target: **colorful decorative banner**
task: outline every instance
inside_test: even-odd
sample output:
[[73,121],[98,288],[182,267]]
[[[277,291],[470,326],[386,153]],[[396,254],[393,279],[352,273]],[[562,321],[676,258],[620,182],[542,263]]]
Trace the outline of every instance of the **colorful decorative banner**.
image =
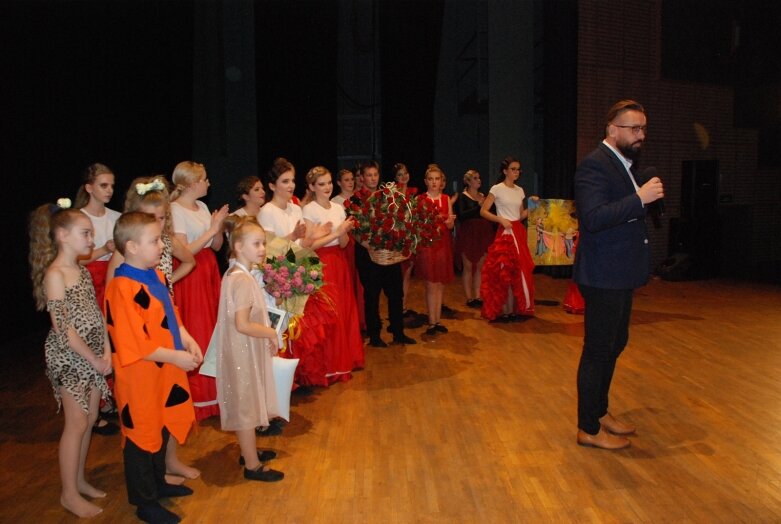
[[528,219],[527,240],[529,249],[536,265],[570,265],[574,263],[574,246],[578,233],[578,222],[575,216],[575,206],[573,200],[554,199],[542,199],[536,200],[528,199],[528,206],[529,212]]

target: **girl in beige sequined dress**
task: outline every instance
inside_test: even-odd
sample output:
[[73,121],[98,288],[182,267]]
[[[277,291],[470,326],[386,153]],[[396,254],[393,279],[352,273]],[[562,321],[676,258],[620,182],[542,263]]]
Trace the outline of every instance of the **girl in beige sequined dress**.
[[277,352],[277,333],[270,325],[264,298],[260,286],[250,272],[253,265],[263,261],[265,254],[265,233],[254,217],[230,216],[224,224],[229,233],[229,244],[233,262],[222,279],[218,317],[211,346],[216,352],[216,383],[222,430],[236,432],[245,466],[244,475],[248,480],[275,481],[283,479],[283,473],[265,467],[260,461],[274,453],[257,451],[255,427],[269,425],[269,420],[279,415],[278,405],[272,368],[272,358]]

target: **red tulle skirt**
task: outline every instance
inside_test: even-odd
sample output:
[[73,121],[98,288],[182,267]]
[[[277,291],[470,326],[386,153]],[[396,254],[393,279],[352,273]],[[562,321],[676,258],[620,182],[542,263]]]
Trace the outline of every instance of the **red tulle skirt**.
[[570,282],[562,305],[566,312],[573,314],[584,314],[585,308],[585,302],[577,286],[574,282]]
[[452,238],[450,230],[444,229],[441,233],[441,237],[430,246],[418,249],[415,256],[415,267],[414,272],[416,276],[428,282],[441,283],[449,283],[454,279],[453,260]]
[[109,261],[94,260],[85,266],[91,276],[96,298],[101,311],[105,310],[104,301],[105,289],[106,285],[107,271]]
[[530,316],[534,316],[534,290],[533,273],[534,265],[531,255],[528,249],[526,231],[520,221],[513,221],[512,226],[512,234],[506,233],[503,227],[498,228],[494,241],[489,248],[481,274],[481,296],[483,300],[482,316],[489,320],[493,320],[502,313],[503,307],[507,301],[510,289],[514,299],[513,313]]
[[454,257],[459,264],[463,255],[473,264],[479,263],[480,259],[485,255],[495,236],[493,224],[488,220],[481,218],[474,218],[460,222],[457,229],[454,250]]
[[366,329],[363,293],[363,288],[356,268],[355,259],[355,242],[351,233],[347,247],[342,251],[344,252],[350,278],[353,284],[353,291],[358,312],[359,326],[362,331]]
[[[196,265],[192,272],[174,284],[174,294],[183,324],[205,354],[215,326],[218,312],[221,280],[215,254],[211,248],[205,247],[195,255]],[[199,368],[187,373],[197,421],[219,414],[215,378],[199,374]],[[174,269],[179,263],[174,257]]]

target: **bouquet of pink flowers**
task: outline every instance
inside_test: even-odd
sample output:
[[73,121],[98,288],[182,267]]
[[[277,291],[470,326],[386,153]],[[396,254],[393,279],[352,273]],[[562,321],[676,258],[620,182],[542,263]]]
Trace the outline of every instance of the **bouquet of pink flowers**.
[[296,257],[293,249],[289,249],[285,256],[280,255],[268,258],[262,268],[263,278],[267,292],[275,298],[284,300],[299,296],[311,295],[323,286],[322,273],[323,266],[317,256]]

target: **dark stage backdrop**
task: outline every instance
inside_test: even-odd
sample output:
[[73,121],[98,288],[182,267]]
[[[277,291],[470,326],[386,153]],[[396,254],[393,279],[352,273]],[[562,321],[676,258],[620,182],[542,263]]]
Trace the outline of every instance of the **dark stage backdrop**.
[[323,165],[335,174],[337,166],[337,60],[337,26],[338,3],[332,0],[304,1],[274,1],[255,1],[257,103],[258,111],[258,158],[261,175],[265,174],[274,159],[281,156],[291,161],[296,168],[297,196],[305,194],[305,172],[316,165]]
[[390,169],[397,162],[406,163],[411,175],[411,184],[425,190],[423,178],[427,164],[434,162],[434,105],[441,40],[442,20],[444,4],[442,0],[411,1],[380,2],[380,66],[381,76],[383,181],[391,181],[393,174]]
[[97,160],[110,166],[117,175],[117,185],[111,207],[120,211],[131,178],[158,172],[169,174],[176,162],[189,157],[192,147],[192,6],[185,2],[32,2],[0,3],[0,102],[3,111],[0,120],[0,168],[4,185],[2,213],[4,228],[10,234],[0,252],[3,291],[0,303],[4,342],[33,330],[47,327],[48,317],[34,313],[28,274],[26,221],[28,213],[38,205],[66,196],[73,198],[84,167]]

